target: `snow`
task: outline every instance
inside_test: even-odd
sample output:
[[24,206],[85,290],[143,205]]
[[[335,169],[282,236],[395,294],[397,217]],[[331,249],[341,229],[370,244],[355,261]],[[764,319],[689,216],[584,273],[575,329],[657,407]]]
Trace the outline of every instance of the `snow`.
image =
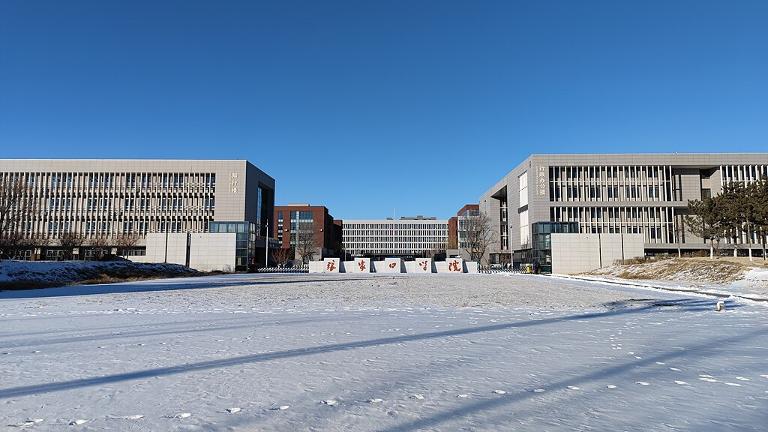
[[0,427],[15,426],[31,430],[264,430],[369,430],[392,431],[429,430],[763,430],[768,399],[768,323],[765,306],[726,299],[726,312],[714,312],[715,298],[543,276],[455,275],[357,275],[259,274],[184,278],[0,293]]
[[124,260],[105,261],[29,261],[0,260],[0,289],[14,289],[26,287],[22,284],[32,284],[36,286],[50,286],[63,285],[101,278],[106,276],[123,277],[123,275],[130,275],[134,277],[155,276],[162,275],[167,277],[175,275],[192,275],[198,272],[177,264],[151,263],[136,263]]

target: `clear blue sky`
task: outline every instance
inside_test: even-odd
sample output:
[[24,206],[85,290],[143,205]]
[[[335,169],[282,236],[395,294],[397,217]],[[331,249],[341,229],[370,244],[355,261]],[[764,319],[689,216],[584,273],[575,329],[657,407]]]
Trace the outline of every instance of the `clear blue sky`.
[[467,202],[476,202],[481,193],[530,153],[581,152],[768,151],[768,1],[450,1],[158,1],[61,1],[0,0],[0,158],[133,158],[248,159],[277,179],[277,203],[304,202],[327,205],[336,218],[368,218],[419,213],[447,218]]

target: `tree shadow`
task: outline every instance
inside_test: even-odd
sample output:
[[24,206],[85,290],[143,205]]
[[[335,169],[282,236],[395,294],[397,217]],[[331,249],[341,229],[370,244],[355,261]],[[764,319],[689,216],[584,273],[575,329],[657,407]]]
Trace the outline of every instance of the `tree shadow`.
[[[571,315],[566,316],[491,325],[374,339],[317,346],[213,360],[174,366],[157,368],[90,378],[0,389],[0,399],[44,393],[48,393],[125,381],[180,374],[246,364],[258,363],[282,359],[379,346],[454,336],[458,336],[566,322],[592,319],[640,312],[656,309],[661,312],[668,309],[656,307],[652,303],[632,308],[621,308],[605,311]],[[676,306],[674,310],[694,311],[711,310],[712,302],[701,299],[682,298],[684,299],[666,300],[668,304]]]
[[[333,281],[354,281],[367,280],[371,278],[357,277],[348,277],[340,278],[311,276],[299,274],[287,274],[279,276],[263,274],[242,275],[205,276],[197,278],[183,278],[148,280],[105,284],[77,285],[47,288],[0,291],[0,301],[6,299],[25,299],[110,294],[162,291],[189,289],[202,289],[228,287],[270,285],[285,284],[298,284]],[[289,277],[294,277],[290,280],[284,280]]]
[[245,324],[232,325],[228,326],[210,326],[201,328],[183,329],[160,329],[153,331],[144,331],[120,333],[111,332],[107,334],[87,335],[57,338],[50,340],[12,341],[2,343],[4,349],[47,346],[81,342],[92,342],[109,340],[114,339],[130,339],[139,337],[143,338],[146,337],[170,335],[224,331],[248,328],[258,328],[323,322],[328,321],[335,321],[333,322],[358,320],[366,317],[343,317],[335,316],[326,318],[311,318],[292,320],[275,320],[271,322],[253,322]]

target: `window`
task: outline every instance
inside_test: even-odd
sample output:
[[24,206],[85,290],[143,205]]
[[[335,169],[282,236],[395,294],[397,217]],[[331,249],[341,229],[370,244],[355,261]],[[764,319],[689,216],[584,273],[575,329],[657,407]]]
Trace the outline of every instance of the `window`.
[[527,171],[518,176],[519,189],[519,207],[523,207],[528,205],[528,176]]

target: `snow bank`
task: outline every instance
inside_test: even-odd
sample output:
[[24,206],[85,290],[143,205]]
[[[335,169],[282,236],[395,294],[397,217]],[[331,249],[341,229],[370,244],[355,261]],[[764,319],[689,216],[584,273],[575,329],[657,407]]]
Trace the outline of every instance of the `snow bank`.
[[62,261],[58,262],[50,261],[24,261],[2,260],[0,264],[0,290],[39,288],[84,283],[107,282],[160,277],[191,276],[199,274],[194,270],[175,264],[136,263],[128,261]]

